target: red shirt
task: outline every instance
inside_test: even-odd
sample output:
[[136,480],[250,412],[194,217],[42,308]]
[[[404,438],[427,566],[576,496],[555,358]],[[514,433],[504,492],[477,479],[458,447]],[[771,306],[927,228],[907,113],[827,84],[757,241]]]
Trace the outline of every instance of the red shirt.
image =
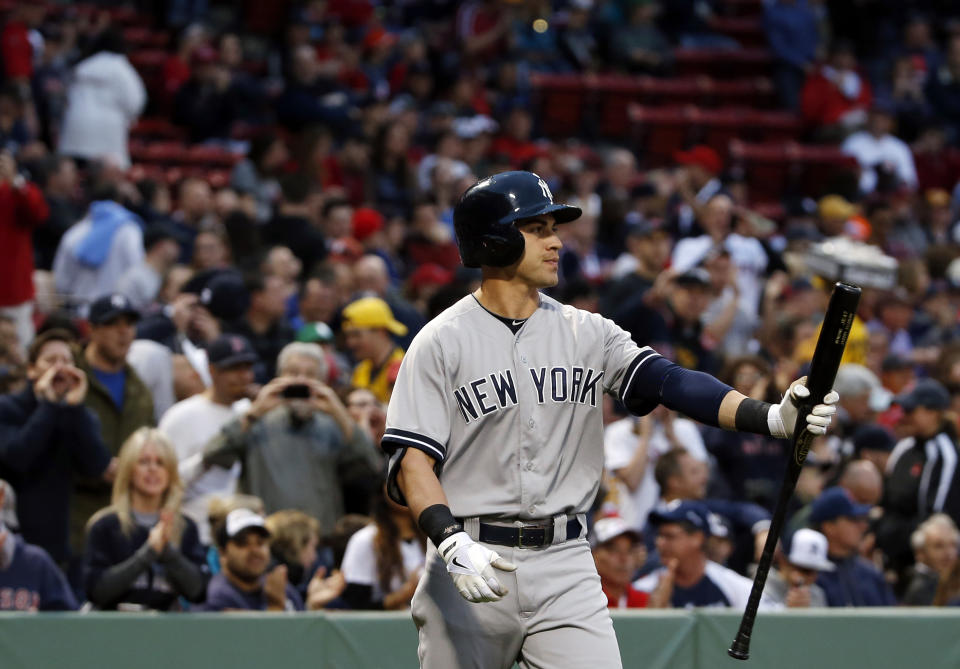
[[621,596],[618,600],[614,600],[604,587],[604,593],[607,597],[608,601],[608,608],[646,608],[649,600],[649,594],[635,589],[631,586],[628,586],[625,596]]
[[34,296],[32,277],[34,269],[32,236],[33,228],[43,223],[49,217],[49,208],[40,190],[33,184],[28,182],[19,189],[14,188],[8,183],[0,184],[0,247],[3,251],[4,260],[0,265],[0,306],[15,306],[31,300]]
[[870,86],[866,79],[861,76],[861,83],[858,98],[852,99],[845,96],[838,87],[818,70],[807,78],[802,93],[802,114],[804,119],[808,124],[816,126],[830,125],[835,123],[848,112],[857,109],[868,110],[872,101],[872,94]]
[[29,32],[25,23],[18,21],[10,21],[3,29],[0,39],[2,43],[2,55],[4,71],[8,78],[30,78],[33,73],[33,50],[29,38]]

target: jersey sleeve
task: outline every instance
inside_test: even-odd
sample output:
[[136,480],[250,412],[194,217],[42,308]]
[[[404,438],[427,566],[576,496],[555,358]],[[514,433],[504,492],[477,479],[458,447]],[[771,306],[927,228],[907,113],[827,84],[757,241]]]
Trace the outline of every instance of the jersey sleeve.
[[446,376],[441,346],[437,340],[434,331],[422,331],[414,340],[402,361],[387,410],[386,426],[381,445],[389,457],[387,479],[387,491],[391,499],[400,504],[407,504],[396,483],[396,477],[402,459],[408,448],[420,450],[435,460],[435,470],[438,474],[446,457],[447,443],[450,431],[450,406],[444,389]]
[[[604,335],[604,349],[603,353],[605,390],[616,395],[621,402],[628,396],[633,385],[636,381],[638,371],[643,365],[661,356],[649,346],[640,347],[633,340],[630,334],[608,319],[603,319]],[[656,407],[656,402],[648,402],[649,406],[642,407],[638,410],[631,407],[631,414],[644,415]]]

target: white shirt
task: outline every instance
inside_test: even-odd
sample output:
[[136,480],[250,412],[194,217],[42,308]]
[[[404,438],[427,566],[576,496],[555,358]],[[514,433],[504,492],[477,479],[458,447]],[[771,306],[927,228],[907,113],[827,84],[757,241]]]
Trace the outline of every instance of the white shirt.
[[[705,565],[704,579],[710,581],[729,603],[729,608],[740,611],[746,608],[753,582],[732,570],[717,563],[708,560]],[[633,583],[634,588],[643,592],[652,593],[666,569],[661,567]],[[761,599],[759,606],[759,610],[768,610],[782,608],[764,595]],[[706,604],[706,606],[723,606],[718,603]]]
[[[619,515],[632,527],[642,529],[645,525],[649,514],[660,498],[660,489],[654,477],[654,470],[659,456],[671,449],[673,445],[666,436],[661,423],[655,421],[648,445],[648,463],[640,483],[634,491],[630,492],[626,485],[618,480]],[[637,449],[639,437],[634,431],[635,417],[628,417],[609,424],[604,431],[605,468],[611,473],[628,465]],[[674,429],[677,439],[693,457],[704,462],[708,461],[708,455],[698,428],[694,422],[683,418],[674,418]]]
[[[342,562],[341,569],[346,583],[372,586],[372,597],[374,601],[382,600],[385,595],[380,587],[374,548],[374,540],[377,534],[377,527],[371,523],[353,534],[348,541]],[[401,541],[400,547],[403,564],[404,579],[417,570],[422,569],[425,563],[425,550],[418,540]],[[403,579],[396,575],[391,582],[391,592],[400,588],[403,584]]]
[[[752,330],[758,319],[757,312],[761,295],[762,282],[761,278],[767,269],[768,257],[763,247],[757,239],[740,235],[736,233],[729,233],[722,242],[722,246],[730,255],[732,261],[737,268],[737,283],[740,294],[739,309],[743,315],[750,314],[751,322],[738,324]],[[683,239],[678,242],[673,251],[671,266],[680,274],[699,265],[715,245],[713,238],[707,234],[696,237]]]
[[202,454],[204,446],[219,433],[222,426],[249,407],[250,401],[245,399],[228,406],[215,403],[203,394],[198,394],[177,403],[166,412],[157,427],[172,441],[178,457],[180,474],[186,488],[183,502],[182,511],[197,524],[201,540],[210,544],[211,536],[208,518],[208,506],[212,497],[234,495],[241,467],[239,462],[228,469],[214,466],[203,472],[202,465]]
[[861,168],[860,189],[864,194],[876,190],[878,177],[875,168],[879,164],[887,164],[892,167],[899,180],[910,189],[916,189],[918,181],[915,165],[912,154],[907,144],[895,136],[887,134],[879,138],[864,130],[851,135],[842,143],[841,151],[856,158]]
[[58,293],[71,296],[82,305],[81,315],[86,316],[85,306],[100,296],[114,292],[122,275],[129,269],[140,264],[144,260],[143,235],[140,226],[132,221],[121,226],[116,230],[104,262],[95,268],[83,264],[75,256],[76,247],[89,235],[92,225],[89,214],[66,231],[58,246],[53,265],[54,282]]
[[58,149],[58,153],[89,159],[95,159],[107,156],[112,156],[123,169],[129,167],[128,137],[129,129],[144,108],[147,97],[142,80],[124,55],[107,52],[100,52],[78,63],[74,69],[67,93],[67,104]]

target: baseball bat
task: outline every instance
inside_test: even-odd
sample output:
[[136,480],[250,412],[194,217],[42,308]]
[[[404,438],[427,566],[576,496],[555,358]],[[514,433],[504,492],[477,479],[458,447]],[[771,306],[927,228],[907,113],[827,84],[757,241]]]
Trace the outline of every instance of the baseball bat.
[[834,288],[816,345],[806,385],[810,392],[808,398],[799,402],[797,418],[792,439],[793,445],[792,453],[788,460],[786,470],[763,550],[753,582],[751,592],[736,636],[728,652],[731,657],[747,661],[752,631],[757,611],[785,518],[787,508],[814,436],[806,428],[806,419],[813,407],[821,402],[831,390],[857,310],[861,289],[854,285],[838,282]]

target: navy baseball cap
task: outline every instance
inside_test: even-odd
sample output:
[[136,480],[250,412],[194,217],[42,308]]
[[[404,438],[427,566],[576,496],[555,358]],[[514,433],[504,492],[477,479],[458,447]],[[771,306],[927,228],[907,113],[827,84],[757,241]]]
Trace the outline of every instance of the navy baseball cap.
[[109,323],[122,316],[127,316],[134,320],[138,320],[140,316],[139,312],[125,295],[119,293],[115,293],[99,297],[90,304],[88,319],[91,324],[100,325]]
[[859,453],[864,450],[880,451],[889,452],[893,450],[896,442],[894,436],[886,429],[880,425],[874,424],[866,424],[859,427],[853,432],[852,439],[855,452]]
[[677,285],[709,287],[711,284],[710,274],[704,269],[700,267],[696,267],[690,269],[676,277],[674,281]]
[[224,321],[232,321],[241,318],[245,313],[249,305],[250,297],[242,276],[238,273],[233,271],[222,271],[212,277],[199,291],[199,303],[208,309],[213,316]]
[[857,504],[843,487],[836,486],[824,490],[812,503],[809,519],[812,523],[821,523],[842,517],[861,518],[867,516],[872,507],[867,504]]
[[915,408],[922,407],[933,410],[940,410],[947,409],[951,402],[950,394],[943,385],[930,378],[919,381],[913,389],[894,398],[894,402],[902,407],[905,412],[912,412]]
[[666,504],[657,507],[649,514],[649,521],[652,525],[657,526],[667,523],[678,523],[685,524],[696,530],[702,531],[708,537],[711,533],[711,529],[708,510],[702,503],[691,500],[675,500]]
[[258,362],[259,358],[251,343],[244,336],[229,334],[218,337],[207,347],[207,355],[209,363],[218,368],[227,368],[235,365],[246,364],[252,364]]

